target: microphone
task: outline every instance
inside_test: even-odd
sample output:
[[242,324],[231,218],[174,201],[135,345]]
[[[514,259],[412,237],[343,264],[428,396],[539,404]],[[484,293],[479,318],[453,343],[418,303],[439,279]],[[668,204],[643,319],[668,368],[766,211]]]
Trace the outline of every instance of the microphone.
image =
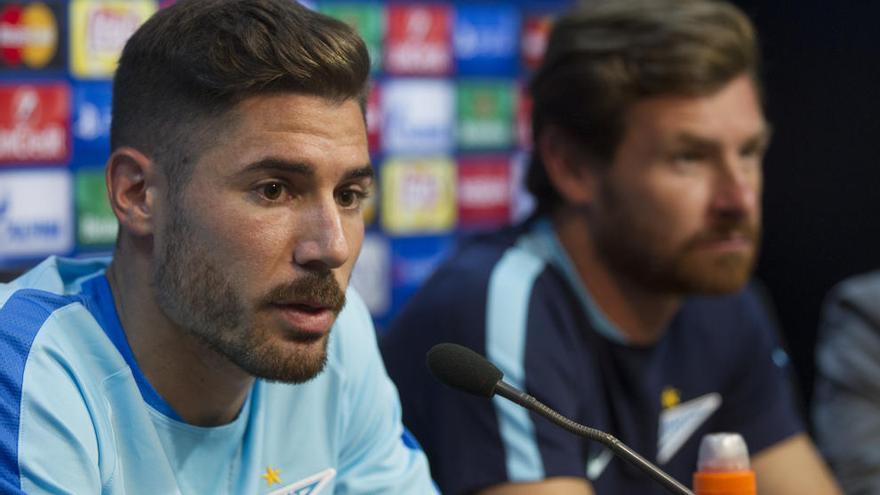
[[490,398],[496,394],[543,416],[555,424],[574,434],[599,442],[609,448],[612,452],[640,469],[663,486],[671,493],[679,495],[694,495],[693,492],[609,433],[585,426],[568,419],[531,396],[503,381],[503,373],[494,365],[478,353],[466,347],[450,343],[441,343],[432,347],[427,354],[427,365],[433,376],[446,385],[481,397]]

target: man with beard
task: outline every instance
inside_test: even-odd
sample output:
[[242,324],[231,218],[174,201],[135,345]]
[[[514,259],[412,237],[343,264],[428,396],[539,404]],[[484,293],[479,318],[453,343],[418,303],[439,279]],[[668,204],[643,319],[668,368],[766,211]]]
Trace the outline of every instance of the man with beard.
[[797,417],[786,377],[786,362],[770,320],[754,290],[746,286],[754,264],[760,228],[761,162],[771,134],[761,107],[755,34],[749,20],[732,5],[708,0],[615,0],[592,3],[560,20],[553,30],[544,62],[532,79],[534,151],[527,182],[538,203],[538,212],[524,224],[465,243],[404,309],[382,345],[386,364],[401,393],[405,422],[422,442],[441,490],[448,494],[662,494],[665,489],[600,445],[582,439],[499,397],[490,401],[441,386],[427,374],[423,355],[437,342],[457,342],[484,354],[500,368],[506,380],[577,422],[609,432],[689,486],[701,437],[708,432],[740,432],[750,448],[761,495],[835,494],[839,493]]
[[363,110],[370,61],[363,43],[350,27],[286,0],[184,0],[156,14],[133,35],[124,49],[115,79],[111,153],[106,170],[109,200],[121,226],[112,263],[51,258],[0,290],[0,381],[3,399],[0,432],[0,492],[5,493],[206,494],[435,493],[423,452],[401,426],[398,397],[382,366],[369,314],[357,294],[345,290],[363,239],[362,205],[372,186]]

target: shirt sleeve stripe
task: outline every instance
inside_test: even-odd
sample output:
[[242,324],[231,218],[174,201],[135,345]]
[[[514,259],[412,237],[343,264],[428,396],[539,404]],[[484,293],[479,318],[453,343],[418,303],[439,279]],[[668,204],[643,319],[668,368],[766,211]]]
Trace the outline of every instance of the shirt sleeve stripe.
[[[487,357],[505,374],[505,381],[521,389],[525,388],[525,370],[524,365],[528,310],[533,285],[545,266],[544,261],[518,248],[508,250],[493,270],[489,283],[486,317],[487,339],[486,345]],[[506,457],[507,478],[511,481],[532,481],[544,478],[544,468],[535,433],[535,428],[527,410],[496,395],[493,402],[498,418],[500,434]]]

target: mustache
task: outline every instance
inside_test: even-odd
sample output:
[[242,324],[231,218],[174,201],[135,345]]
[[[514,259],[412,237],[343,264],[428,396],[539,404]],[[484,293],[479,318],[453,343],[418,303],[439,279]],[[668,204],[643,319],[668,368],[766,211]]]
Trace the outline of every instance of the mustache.
[[744,219],[732,219],[717,222],[713,226],[702,231],[693,236],[688,243],[689,247],[708,242],[721,241],[736,237],[744,238],[754,245],[758,243],[760,237],[761,231],[760,225],[756,222]]
[[316,272],[311,270],[292,282],[278,286],[270,290],[262,301],[264,305],[272,305],[298,303],[316,304],[328,308],[337,316],[345,304],[345,292],[341,289],[331,271]]

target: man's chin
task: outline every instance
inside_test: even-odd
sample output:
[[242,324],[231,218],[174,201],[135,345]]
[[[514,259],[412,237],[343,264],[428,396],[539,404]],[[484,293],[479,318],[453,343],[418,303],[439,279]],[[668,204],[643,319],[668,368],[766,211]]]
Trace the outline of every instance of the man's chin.
[[329,334],[324,334],[316,338],[312,336],[307,339],[285,339],[280,342],[267,343],[260,349],[237,356],[232,356],[234,362],[246,372],[253,376],[270,381],[282,382],[296,384],[304,383],[318,376],[326,366]]
[[728,255],[706,260],[701,260],[690,263],[682,263],[674,278],[676,278],[680,291],[686,294],[701,295],[719,295],[733,293],[739,291],[748,283],[754,268],[754,257],[745,255]]

